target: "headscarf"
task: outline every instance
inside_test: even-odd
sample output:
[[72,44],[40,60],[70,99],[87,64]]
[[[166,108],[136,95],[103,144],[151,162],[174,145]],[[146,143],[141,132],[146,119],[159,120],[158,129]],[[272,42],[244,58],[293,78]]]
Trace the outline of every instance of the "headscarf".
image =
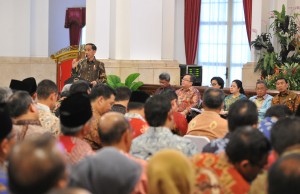
[[159,152],[154,155],[149,161],[147,169],[148,181],[148,194],[190,194],[193,192],[194,182],[194,173],[195,173],[190,161],[179,151],[166,149]]
[[133,190],[141,176],[142,170],[141,166],[132,160],[127,157],[118,150],[112,147],[106,147],[97,152],[95,156],[89,157],[82,161],[72,169],[70,184],[71,186],[80,187],[88,190],[92,193],[99,194],[130,194]]

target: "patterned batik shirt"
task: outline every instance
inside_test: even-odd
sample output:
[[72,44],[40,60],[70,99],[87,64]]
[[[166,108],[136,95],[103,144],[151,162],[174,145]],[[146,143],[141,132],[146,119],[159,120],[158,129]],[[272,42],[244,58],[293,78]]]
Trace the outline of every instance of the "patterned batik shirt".
[[176,93],[178,97],[178,112],[185,112],[186,115],[190,110],[190,108],[195,107],[197,107],[201,99],[200,93],[199,90],[194,87],[191,87],[187,89],[181,88],[177,90],[176,89]]
[[50,135],[50,131],[42,127],[42,126],[39,120],[19,120],[13,122],[13,129],[16,134],[16,136],[17,142],[22,141],[25,139],[31,138],[35,138],[42,135],[46,133],[49,133]]
[[139,114],[137,113],[126,113],[125,116],[128,119],[132,129],[133,129],[133,138],[135,138],[144,133],[145,133],[149,126],[145,119]]
[[226,147],[229,142],[229,139],[231,135],[230,131],[229,133],[226,134],[224,138],[221,138],[213,140],[204,147],[202,151],[203,152],[218,154],[222,152],[224,152],[224,151]]
[[159,151],[163,149],[174,149],[180,151],[186,155],[187,156],[191,156],[199,152],[196,146],[189,140],[184,138],[177,135],[172,134],[171,130],[165,127],[149,127],[145,133],[139,136],[132,141],[131,150],[130,149],[130,154],[138,158],[145,159],[143,160],[148,160],[152,155]]
[[85,59],[78,64],[75,68],[73,68],[71,73],[72,77],[79,77],[90,82],[95,81],[98,83],[105,83],[107,78],[106,79],[106,74],[105,70],[104,63],[99,61],[94,58],[92,61],[87,61],[89,60]]
[[300,99],[298,95],[293,92],[289,91],[281,93],[280,93],[273,97],[272,101],[272,105],[278,105],[276,104],[285,105],[293,112],[295,112],[296,111],[298,106],[300,103]]
[[250,189],[250,185],[243,177],[229,160],[225,153],[219,155],[211,154],[198,154],[193,157],[192,161],[196,174],[195,180],[196,180],[195,194],[202,193],[213,193],[236,194],[244,194],[248,193]]
[[88,156],[92,155],[96,154],[95,153],[92,149],[89,144],[79,138],[70,136],[60,136],[59,139],[59,141],[63,146],[65,150],[65,155],[66,161],[67,163],[72,165],[76,164],[81,160]]
[[95,110],[93,108],[93,117],[91,121],[91,128],[88,133],[84,136],[84,141],[85,141],[91,146],[94,151],[98,150],[102,148],[101,140],[99,136],[98,130],[99,122],[100,124],[100,119],[101,115]]
[[39,103],[37,104],[37,108],[39,111],[39,119],[43,128],[47,129],[50,132],[56,137],[58,137],[60,133],[60,122],[58,118],[51,112],[49,107],[43,104]]
[[240,96],[234,97],[233,96],[231,93],[230,96],[229,94],[226,98],[225,96],[224,103],[224,110],[227,111],[228,111],[230,106],[235,102],[239,100],[247,99],[247,97],[243,94],[238,95]]
[[7,170],[7,166],[5,162],[2,162],[0,166],[0,194],[6,194],[10,193],[7,191],[9,190],[8,187],[8,181]]

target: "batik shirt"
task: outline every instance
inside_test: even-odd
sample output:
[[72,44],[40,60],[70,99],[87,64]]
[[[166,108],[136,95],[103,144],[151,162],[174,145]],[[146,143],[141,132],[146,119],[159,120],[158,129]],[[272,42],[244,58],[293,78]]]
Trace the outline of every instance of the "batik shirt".
[[39,103],[37,104],[37,108],[39,111],[39,119],[43,128],[47,129],[50,132],[57,138],[60,133],[60,122],[58,118],[51,112],[49,107],[43,104]]
[[219,155],[211,154],[202,154],[196,155],[192,158],[192,162],[194,166],[196,173],[196,184],[195,193],[213,193],[236,194],[244,194],[249,193],[250,185],[242,176],[236,169],[233,164],[230,163],[225,153]]
[[135,113],[127,113],[126,112],[125,117],[129,119],[129,122],[133,130],[133,138],[135,138],[144,133],[145,133],[149,126],[145,119],[139,114]]
[[259,123],[258,128],[265,136],[269,141],[270,139],[271,130],[273,126],[278,120],[278,118],[274,117],[267,117],[265,118]]
[[176,89],[176,93],[178,97],[178,112],[183,112],[185,111],[186,115],[190,110],[190,108],[195,107],[197,107],[200,101],[200,94],[199,90],[193,87],[191,87],[187,89],[181,88],[177,90]]
[[197,147],[189,140],[179,136],[172,134],[171,130],[165,127],[149,127],[145,133],[139,136],[132,141],[131,150],[130,149],[130,154],[138,158],[144,159],[145,160],[149,159],[152,155],[159,151],[163,149],[174,149],[180,151],[186,155],[191,156],[197,153],[198,153]]
[[226,147],[229,142],[229,139],[231,135],[231,133],[230,132],[226,134],[224,138],[221,138],[213,140],[209,143],[203,148],[202,152],[206,152],[211,153],[218,154],[222,152],[224,152],[224,151]]
[[258,111],[258,115],[259,121],[263,120],[263,119],[268,108],[270,108],[272,103],[272,99],[273,97],[271,95],[267,94],[263,96],[264,97],[259,98],[256,96],[254,96],[248,99],[252,101],[256,104]]
[[288,91],[286,92],[277,94],[272,100],[272,105],[278,105],[276,104],[285,105],[293,112],[295,112],[296,111],[298,106],[300,103],[300,98],[294,92]]
[[88,156],[92,155],[96,154],[95,153],[92,149],[89,144],[79,138],[70,136],[60,136],[59,139],[59,141],[63,146],[65,150],[65,155],[66,161],[67,163],[72,165],[76,164],[81,160]]
[[16,133],[16,137],[17,141],[22,141],[25,139],[29,138],[33,138],[37,137],[46,133],[49,133],[50,135],[50,131],[42,127],[41,124],[39,120],[18,120],[20,121],[13,122],[13,129]]
[[8,183],[7,168],[6,164],[5,162],[1,164],[0,167],[0,194],[6,194],[10,193],[8,191]]
[[94,58],[92,61],[87,61],[89,60],[85,59],[79,63],[76,67],[72,69],[71,75],[74,77],[79,77],[90,82],[95,81],[98,83],[105,83],[106,81],[106,74],[105,70],[104,63],[103,63],[99,61]]
[[228,111],[230,106],[235,102],[239,100],[246,99],[248,98],[243,94],[238,95],[240,96],[234,98],[232,94],[231,94],[229,95],[226,97],[225,96],[224,103],[224,110],[227,111]]
[[84,137],[84,141],[85,141],[91,146],[94,151],[98,150],[103,147],[102,146],[98,131],[98,128],[100,120],[100,115],[97,111],[93,110],[93,117],[91,122],[91,128],[88,133]]

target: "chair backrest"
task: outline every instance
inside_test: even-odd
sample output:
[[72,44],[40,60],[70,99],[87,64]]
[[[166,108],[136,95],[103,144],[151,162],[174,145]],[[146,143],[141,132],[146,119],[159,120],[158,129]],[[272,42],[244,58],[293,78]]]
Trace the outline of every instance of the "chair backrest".
[[207,145],[210,141],[207,137],[203,136],[187,135],[183,136],[183,137],[191,140],[197,147],[200,152],[202,152],[202,148],[203,149],[205,145]]

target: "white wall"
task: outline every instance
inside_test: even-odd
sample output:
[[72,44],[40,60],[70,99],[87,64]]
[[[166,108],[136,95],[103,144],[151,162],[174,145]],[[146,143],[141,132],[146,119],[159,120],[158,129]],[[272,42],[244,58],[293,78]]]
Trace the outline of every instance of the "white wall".
[[99,48],[96,54],[97,58],[104,59],[108,58],[115,59],[138,60],[162,60],[162,2],[162,0],[114,0],[110,1],[104,0],[87,0],[87,42],[94,42]]
[[0,3],[0,24],[1,28],[0,35],[0,41],[2,46],[0,48],[0,56],[17,56],[24,57],[30,55],[30,13],[31,9],[30,4],[30,0],[11,0],[7,1],[1,0]]
[[175,0],[163,0],[162,3],[163,8],[162,17],[162,43],[162,59],[169,59],[173,60],[174,58],[175,35]]
[[[111,26],[111,30],[110,45],[111,49],[110,58],[115,59],[130,59],[130,53],[131,39],[130,35],[131,31],[131,22],[130,18],[131,4],[131,0],[117,0],[116,4],[113,6],[111,6],[112,15]],[[115,22],[112,21],[114,18]]]
[[32,0],[31,3],[31,9],[30,16],[31,20],[30,31],[30,56],[35,57],[45,57],[49,56],[48,48],[49,16],[49,0]]
[[109,46],[110,36],[110,14],[111,4],[110,0],[86,0],[87,16],[86,21],[87,19],[86,34],[87,36],[85,41],[94,43],[98,48],[97,49],[96,58],[102,59],[106,59],[109,58],[110,44]]
[[[68,28],[64,28],[65,20],[66,9],[72,7],[86,7],[86,0],[49,0],[49,55],[53,54],[63,48],[69,46],[70,43],[69,38],[69,30]],[[39,0],[34,0],[37,1],[41,1]]]
[[162,0],[132,0],[131,9],[131,47],[130,49],[131,59],[137,60],[141,59],[146,60],[161,60],[162,30]]
[[175,48],[174,53],[175,51],[175,57],[174,57],[179,63],[180,64],[186,64],[185,50],[184,39],[184,1],[182,0],[176,0],[176,6],[175,4],[176,9],[175,14]]

